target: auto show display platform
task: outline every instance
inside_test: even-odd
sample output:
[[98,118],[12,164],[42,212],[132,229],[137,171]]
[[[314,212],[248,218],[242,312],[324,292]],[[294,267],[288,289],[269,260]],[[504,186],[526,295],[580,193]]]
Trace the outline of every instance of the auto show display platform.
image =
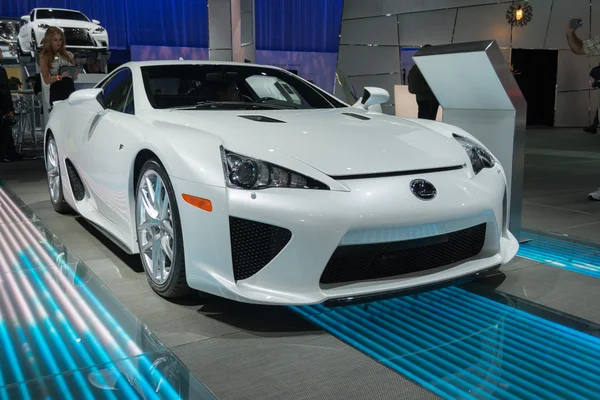
[[[0,164],[0,338],[4,356],[0,358],[0,398],[137,398],[308,399],[543,398],[598,398],[600,365],[600,295],[597,280],[600,275],[599,245],[554,234],[526,231],[518,259],[501,269],[502,274],[476,283],[360,305],[332,308],[319,306],[289,307],[254,306],[198,294],[173,302],[162,299],[149,288],[138,257],[126,255],[78,216],[56,214],[48,199],[43,160]],[[531,199],[539,199],[546,190],[538,185],[526,190],[525,210],[531,215]],[[535,176],[553,170],[537,150]],[[579,181],[567,173],[563,185],[573,191],[574,180],[582,187],[598,182]],[[555,206],[545,206],[544,224],[562,212]],[[558,178],[556,170],[551,178],[555,185]],[[600,209],[599,202],[586,205]],[[577,162],[570,160],[570,172]],[[546,160],[559,157],[553,152]]]

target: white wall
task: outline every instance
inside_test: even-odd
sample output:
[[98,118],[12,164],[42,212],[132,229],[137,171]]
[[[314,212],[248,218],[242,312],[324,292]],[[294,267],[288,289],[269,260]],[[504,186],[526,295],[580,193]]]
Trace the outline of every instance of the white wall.
[[505,13],[511,1],[459,0],[345,0],[342,21],[338,65],[347,75],[358,91],[362,92],[364,85],[381,86],[390,92],[391,100],[384,108],[385,112],[394,113],[393,85],[402,83],[401,68],[406,68],[407,74],[411,65],[402,66],[400,58],[400,47],[417,47],[427,44],[443,44],[494,39],[503,50],[508,63],[510,47],[530,49],[559,49],[555,126],[586,126],[593,120],[597,104],[597,92],[589,90],[589,70],[600,62],[600,58],[590,58],[573,55],[568,49],[566,38],[566,28],[570,17],[581,17],[585,24],[578,32],[580,37],[586,38],[600,33],[600,0],[528,0],[533,9],[533,18],[526,27],[511,29],[506,21]]

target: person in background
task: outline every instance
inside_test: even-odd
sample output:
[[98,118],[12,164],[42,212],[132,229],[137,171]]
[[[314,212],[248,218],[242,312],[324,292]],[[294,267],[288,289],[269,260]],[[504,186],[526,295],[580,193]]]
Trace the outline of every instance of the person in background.
[[[588,57],[600,56],[600,35],[594,37],[590,39],[581,39],[577,36],[576,31],[577,30],[575,22],[580,19],[570,19],[567,29],[567,38],[568,44],[572,52],[577,55],[584,55]],[[588,198],[595,201],[600,201],[600,186],[596,191],[589,193]]]
[[[599,103],[600,105],[600,64],[591,70],[589,75],[592,79],[591,87],[598,90],[598,95]],[[600,123],[599,116],[598,114],[600,110],[596,110],[595,117],[593,124],[588,127],[583,129],[585,132],[595,134],[597,133],[597,128]]]
[[50,106],[56,101],[67,99],[71,93],[75,90],[74,81],[77,80],[78,73],[71,77],[68,71],[60,72],[61,67],[66,66],[75,66],[75,60],[73,54],[66,50],[66,41],[63,31],[56,27],[50,27],[46,32],[42,44],[41,58],[40,63],[42,78],[47,85],[50,85]]
[[[409,92],[416,95],[416,99],[418,106],[418,118],[423,119],[435,120],[438,112],[439,104],[435,96],[416,64],[410,69],[408,76],[408,86]],[[430,45],[425,45],[422,47],[430,47]]]
[[12,161],[21,158],[15,148],[12,128],[14,124],[14,109],[13,102],[9,86],[9,79],[6,71],[2,64],[3,57],[0,51],[0,162]]

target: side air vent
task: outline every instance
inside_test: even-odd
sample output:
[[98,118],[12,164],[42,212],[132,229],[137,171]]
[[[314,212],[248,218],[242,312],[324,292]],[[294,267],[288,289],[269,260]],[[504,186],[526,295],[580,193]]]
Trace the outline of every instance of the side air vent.
[[247,119],[258,122],[271,123],[286,123],[283,121],[268,117],[259,115],[240,115],[239,117]]
[[79,201],[83,200],[85,196],[85,189],[82,181],[77,171],[72,163],[67,159],[65,162],[70,183],[75,199]]
[[287,229],[239,218],[230,217],[230,232],[232,251],[233,267],[234,277],[236,281],[246,279],[257,273],[270,262],[280,253],[290,240],[292,236],[291,232]]
[[360,120],[370,120],[370,118],[362,115],[351,113],[343,113],[341,114],[346,115],[352,117],[353,117]]

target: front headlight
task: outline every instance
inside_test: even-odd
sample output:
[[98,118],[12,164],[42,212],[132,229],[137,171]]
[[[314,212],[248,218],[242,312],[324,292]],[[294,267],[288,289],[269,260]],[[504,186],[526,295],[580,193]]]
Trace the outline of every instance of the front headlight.
[[221,148],[222,159],[225,176],[225,181],[228,187],[239,189],[253,190],[257,190],[269,188],[290,188],[307,189],[330,190],[328,186],[318,181],[300,174],[272,164],[267,162],[230,152]]
[[50,26],[47,24],[43,23],[39,23],[38,26],[39,29],[48,29]]
[[495,160],[493,156],[484,148],[480,145],[473,141],[467,138],[454,134],[453,133],[454,138],[462,145],[468,156],[471,162],[475,175],[485,168],[492,168],[495,164]]
[[101,27],[97,27],[93,32],[93,34],[97,34],[105,32],[105,28]]

